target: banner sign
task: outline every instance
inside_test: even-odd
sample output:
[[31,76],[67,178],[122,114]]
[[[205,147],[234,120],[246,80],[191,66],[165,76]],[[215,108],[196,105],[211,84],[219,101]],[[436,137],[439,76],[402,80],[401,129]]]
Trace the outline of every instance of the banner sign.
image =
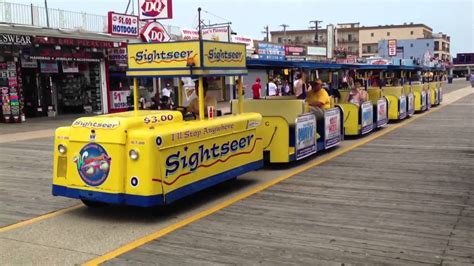
[[111,109],[120,109],[129,108],[128,102],[126,98],[130,96],[130,90],[125,90],[127,91],[111,91],[110,93],[111,105]]
[[384,97],[383,99],[379,99],[377,102],[377,116],[376,125],[377,127],[381,127],[387,124],[388,124],[388,111],[387,101]]
[[272,44],[268,43],[259,43],[258,46],[258,54],[260,59],[271,60],[277,60],[281,61],[285,60],[285,47],[281,45]]
[[128,44],[128,66],[129,70],[140,69],[158,69],[175,68],[188,70],[187,61],[189,59],[194,59],[194,67],[196,68],[200,67],[200,52],[199,42],[180,42],[164,43],[142,44]]
[[285,55],[288,56],[305,56],[306,54],[305,47],[303,46],[285,46]]
[[154,43],[167,42],[171,39],[169,35],[163,25],[158,22],[152,21],[154,22],[149,22],[145,24],[140,33],[142,40],[149,43]]
[[421,104],[422,108],[421,109],[422,111],[426,110],[427,106],[427,100],[426,102],[427,95],[425,91],[422,91],[421,94]]
[[20,35],[11,34],[7,34],[1,33],[0,36],[0,45],[7,45],[26,46],[31,46],[32,42],[32,36]]
[[322,47],[308,46],[307,49],[307,55],[322,56],[326,56],[327,51],[326,47]]
[[327,57],[328,59],[332,59],[333,58],[334,42],[334,27],[331,23],[330,25],[327,25]]
[[205,40],[210,40],[224,42],[230,42],[230,27],[226,26],[222,27],[220,27],[206,28],[201,30],[202,32],[202,38]]
[[139,16],[139,20],[143,20],[170,19],[173,18],[172,7],[172,0],[138,0]]
[[203,41],[203,51],[204,59],[203,61],[204,67],[234,68],[246,68],[246,48],[244,44],[228,43],[217,42]]
[[361,110],[361,134],[365,134],[373,130],[373,110],[372,103],[368,101],[363,103],[362,104],[360,108]]
[[108,33],[112,35],[129,36],[134,36],[134,37],[139,35],[139,21],[137,16],[123,14],[115,13],[110,11],[108,14]]
[[199,31],[195,29],[191,29],[183,28],[181,29],[182,39],[185,40],[198,40],[199,38]]
[[426,109],[429,110],[431,109],[431,91],[429,88],[426,93]]
[[411,116],[413,115],[415,111],[414,106],[414,97],[413,93],[409,93],[407,96],[408,108],[408,115]]
[[254,49],[254,46],[253,39],[248,37],[242,36],[240,36],[232,35],[232,39],[231,37],[233,43],[244,43],[246,45],[246,49]]
[[388,41],[388,55],[391,56],[396,56],[397,54],[397,40],[393,39],[389,40]]
[[34,60],[30,58],[26,59],[28,58],[22,58],[21,60],[21,64],[22,68],[38,68],[37,60]]
[[399,114],[398,119],[400,120],[406,118],[407,114],[407,101],[406,96],[403,95],[399,97]]
[[108,49],[108,60],[110,61],[114,61],[117,63],[122,63],[127,64],[127,49],[125,48],[111,48],[113,49]]
[[296,161],[316,153],[316,140],[315,136],[316,132],[316,117],[312,114],[305,114],[297,117],[296,121],[295,134],[295,149]]
[[40,61],[40,65],[41,73],[59,73],[58,64],[56,61]]
[[332,109],[326,110],[324,114],[325,124],[325,148],[327,149],[336,145],[341,142],[342,138],[341,133],[341,116],[340,109],[338,108],[334,108]]
[[63,61],[61,62],[62,68],[63,73],[79,73],[79,67],[77,62],[71,61]]

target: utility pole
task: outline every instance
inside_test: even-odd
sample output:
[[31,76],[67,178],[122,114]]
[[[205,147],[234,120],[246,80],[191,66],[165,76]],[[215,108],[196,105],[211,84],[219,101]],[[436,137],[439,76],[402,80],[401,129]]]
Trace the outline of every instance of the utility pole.
[[319,46],[318,31],[320,27],[320,23],[324,22],[323,21],[315,20],[308,22],[311,23],[309,24],[314,23],[314,26],[311,26],[310,29],[315,29],[315,44]]
[[265,41],[269,42],[269,27],[268,25],[264,27],[264,30],[266,30],[261,32],[262,34],[266,34],[266,38]]
[[290,26],[286,24],[283,24],[279,26],[283,27],[284,35],[284,43],[286,46],[287,41],[286,32],[286,28],[287,28]]

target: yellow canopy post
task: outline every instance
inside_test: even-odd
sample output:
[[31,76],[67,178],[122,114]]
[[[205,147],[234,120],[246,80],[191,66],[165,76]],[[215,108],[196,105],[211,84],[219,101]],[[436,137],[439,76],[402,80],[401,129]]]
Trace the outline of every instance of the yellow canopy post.
[[242,76],[239,76],[238,93],[239,109],[239,113],[242,114],[243,112],[243,105],[244,107],[243,98],[243,83]]
[[205,116],[205,112],[204,93],[204,89],[203,78],[201,75],[199,78],[198,94],[199,110],[199,114],[200,120],[204,120]]
[[177,92],[178,98],[178,106],[183,106],[182,93],[184,93],[183,90],[182,82],[181,78],[178,78],[178,94]]
[[134,102],[134,109],[135,115],[138,115],[138,97],[139,92],[138,91],[138,79],[136,78],[135,77],[133,81],[134,87],[133,86]]

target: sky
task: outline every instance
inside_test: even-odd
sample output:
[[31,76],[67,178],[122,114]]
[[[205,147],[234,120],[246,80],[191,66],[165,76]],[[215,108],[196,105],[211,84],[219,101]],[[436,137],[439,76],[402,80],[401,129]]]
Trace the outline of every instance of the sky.
[[[371,26],[410,23],[423,23],[432,28],[434,33],[441,32],[446,33],[451,36],[451,52],[454,57],[457,52],[474,52],[474,0],[385,0],[331,0],[242,0],[173,0],[173,19],[162,21],[166,24],[189,28],[197,27],[197,8],[201,7],[204,11],[202,15],[206,22],[210,21],[212,23],[232,22],[232,29],[239,35],[247,36],[256,39],[263,39],[262,31],[267,24],[271,31],[281,30],[280,24],[289,24],[288,30],[307,29],[311,20],[323,20],[322,25],[353,22],[359,22],[365,26]],[[48,0],[48,7],[53,8],[85,12],[93,14],[106,15],[108,11],[123,13],[129,0]],[[44,5],[44,0],[5,0],[3,1],[27,4]],[[137,12],[137,0],[135,0],[135,12]]]

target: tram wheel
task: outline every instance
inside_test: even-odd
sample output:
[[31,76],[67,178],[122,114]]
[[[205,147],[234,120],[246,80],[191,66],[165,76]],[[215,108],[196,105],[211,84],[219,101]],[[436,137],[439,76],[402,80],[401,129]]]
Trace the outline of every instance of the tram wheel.
[[93,201],[81,199],[81,200],[83,203],[85,205],[90,208],[100,208],[105,206],[108,204],[101,202]]

